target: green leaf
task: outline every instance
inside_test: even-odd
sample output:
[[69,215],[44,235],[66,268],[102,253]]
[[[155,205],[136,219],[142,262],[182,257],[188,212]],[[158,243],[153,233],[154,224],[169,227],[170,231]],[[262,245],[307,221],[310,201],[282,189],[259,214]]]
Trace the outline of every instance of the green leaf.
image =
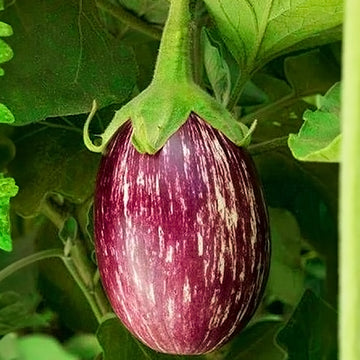
[[224,360],[285,360],[285,353],[275,344],[275,336],[283,323],[275,320],[263,320],[255,323],[247,328],[229,343],[226,347]]
[[278,300],[290,305],[296,305],[302,295],[304,284],[304,270],[302,266],[301,260],[302,240],[300,230],[297,222],[294,216],[288,211],[283,209],[269,208],[270,226],[271,231],[272,249],[270,273],[266,291],[266,295],[271,301]]
[[303,115],[305,121],[298,134],[290,134],[288,144],[295,158],[302,161],[331,162],[338,162],[340,158],[341,133],[340,124],[340,82],[332,87],[320,101],[320,106],[315,112],[308,110]]
[[312,163],[295,161],[289,150],[285,147],[280,150],[264,153],[254,157],[264,190],[267,203],[269,207],[286,209],[294,215],[301,231],[301,235],[324,260],[326,265],[326,280],[318,290],[325,299],[332,304],[337,303],[338,293],[338,262],[338,255],[337,251],[338,243],[337,221],[338,199],[338,165],[330,163]]
[[11,24],[17,36],[8,40],[17,56],[7,65],[7,75],[1,82],[0,102],[5,103],[14,114],[17,125],[22,125],[52,117],[84,113],[89,112],[93,98],[102,107],[114,103],[122,103],[129,98],[134,88],[136,77],[136,62],[130,49],[111,39],[104,30],[99,21],[95,2],[90,0],[73,0],[65,3],[59,0],[45,1],[35,0],[31,2],[25,1],[18,1],[15,6],[9,6],[4,13],[4,19]]
[[7,123],[9,124],[14,122],[15,120],[14,116],[13,115],[9,109],[3,104],[0,103],[0,123]]
[[[104,360],[120,360],[124,359],[129,360],[137,360],[141,359],[156,360],[184,360],[190,358],[185,356],[177,356],[158,353],[145,346],[133,337],[129,332],[121,323],[117,317],[113,316],[106,316],[97,331],[97,337],[101,346],[102,346],[104,353]],[[191,356],[191,359],[196,360],[205,360],[204,356]]]
[[0,172],[0,249],[8,251],[12,251],[12,246],[10,230],[10,223],[9,212],[10,206],[9,202],[11,197],[13,197],[17,194],[18,190],[18,186],[16,186],[13,178],[5,177]]
[[65,344],[65,349],[70,353],[78,357],[82,360],[92,360],[102,351],[100,346],[95,335],[93,334],[79,334],[74,336],[69,340]]
[[214,40],[209,38],[210,36],[204,27],[202,30],[202,39],[204,51],[204,64],[207,76],[209,80],[214,93],[216,99],[225,106],[228,104],[230,98],[231,86],[231,77],[230,70],[219,48],[219,44],[213,45]]
[[287,57],[284,62],[284,70],[287,80],[292,88],[293,97],[301,98],[309,95],[318,94],[323,94],[336,82],[340,80],[340,69],[337,64],[335,64],[326,52],[317,49],[299,55]]
[[41,328],[48,327],[50,321],[53,317],[50,312],[38,313],[37,314],[36,309],[40,302],[40,298],[38,294],[25,296],[11,291],[0,293],[0,334],[3,335],[15,331],[28,328]]
[[17,154],[15,158],[9,165],[9,171],[19,185],[20,189],[18,196],[14,199],[13,208],[21,215],[27,217],[36,215],[40,210],[42,201],[49,193],[58,193],[73,203],[80,204],[89,198],[93,193],[100,156],[91,153],[83,146],[81,132],[76,131],[75,127],[68,130],[37,125],[30,128],[20,128],[19,132],[25,136],[18,135],[17,142]]
[[317,360],[321,359],[332,360],[337,360],[337,314],[335,310],[322,300],[316,296],[310,291],[306,291],[301,301],[286,325],[279,333],[277,337],[278,342],[288,353],[288,360]]
[[227,45],[244,72],[251,73],[265,63],[279,55],[295,49],[311,47],[328,42],[341,37],[341,26],[343,15],[342,1],[336,0],[298,0],[294,1],[280,0],[204,0],[214,18]]
[[12,27],[9,25],[5,23],[0,21],[0,36],[3,37],[11,36],[13,33]]
[[81,359],[65,351],[59,342],[50,336],[39,334],[30,335],[19,337],[15,334],[12,333],[5,336],[0,342],[0,360],[49,360],[50,357],[53,360],[79,360]]

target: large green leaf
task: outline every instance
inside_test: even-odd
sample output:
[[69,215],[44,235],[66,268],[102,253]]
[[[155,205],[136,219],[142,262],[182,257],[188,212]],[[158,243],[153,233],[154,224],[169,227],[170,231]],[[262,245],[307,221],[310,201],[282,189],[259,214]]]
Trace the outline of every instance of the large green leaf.
[[335,310],[322,300],[316,296],[310,291],[306,291],[299,305],[285,327],[278,334],[277,339],[280,344],[288,353],[288,360],[317,360],[321,359],[328,360],[337,360],[337,314]]
[[288,142],[289,146],[295,158],[304,161],[329,162],[338,162],[340,159],[340,151],[342,135],[341,136],[340,121],[340,84],[337,83],[327,92],[325,96],[321,98],[319,108],[315,111],[307,110],[303,116],[305,121],[298,134],[290,134]]
[[29,1],[19,0],[16,4],[7,8],[3,15],[4,19],[13,26],[15,35],[8,40],[16,55],[12,61],[6,65],[7,76],[0,79],[0,101],[6,104],[15,117],[15,124],[21,125],[41,120],[48,117],[85,113],[90,111],[92,100],[96,99],[100,107],[113,103],[121,103],[128,99],[135,85],[136,65],[133,53],[127,48],[109,38],[98,20],[95,2],[90,0],[73,0],[65,2],[57,0],[44,1],[40,0]]
[[26,217],[38,214],[42,201],[47,194],[55,192],[60,194],[73,203],[82,203],[92,195],[100,156],[89,152],[83,145],[81,133],[73,127],[73,131],[37,125],[30,127],[18,129],[22,136],[16,140],[17,154],[14,160],[9,165],[9,171],[17,182],[20,188],[18,196],[14,199],[13,206],[18,213]]
[[249,73],[271,59],[290,50],[309,47],[333,41],[341,36],[341,26],[343,15],[342,0],[298,0],[294,1],[282,0],[204,0],[207,5],[217,24],[231,52],[240,65],[242,70]]

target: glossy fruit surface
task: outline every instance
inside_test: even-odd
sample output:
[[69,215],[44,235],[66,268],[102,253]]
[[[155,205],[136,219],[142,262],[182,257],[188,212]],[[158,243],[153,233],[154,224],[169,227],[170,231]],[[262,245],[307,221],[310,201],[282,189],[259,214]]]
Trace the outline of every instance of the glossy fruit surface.
[[98,175],[95,200],[95,231],[97,260],[103,284],[115,312],[130,331],[143,342],[157,351],[176,354],[199,354],[211,351],[225,343],[234,333],[245,326],[254,312],[261,298],[268,272],[270,253],[270,245],[267,212],[253,163],[246,150],[237,147],[201,119],[192,114],[186,123],[172,136],[161,150],[155,155],[146,155],[138,153],[130,142],[131,127],[128,123],[114,136],[102,161]]

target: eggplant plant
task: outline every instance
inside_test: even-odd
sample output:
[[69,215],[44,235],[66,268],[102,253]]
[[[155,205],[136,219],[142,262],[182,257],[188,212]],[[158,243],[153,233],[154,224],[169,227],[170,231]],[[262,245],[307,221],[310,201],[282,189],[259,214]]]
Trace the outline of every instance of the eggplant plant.
[[[313,0],[297,2],[262,0],[121,0],[19,1],[0,0],[0,249],[0,359],[118,360],[159,359],[240,360],[337,359],[338,257],[338,214],[342,239],[340,315],[341,358],[357,358],[356,286],[352,286],[356,267],[356,206],[356,184],[352,162],[358,132],[348,119],[356,119],[356,63],[358,54],[352,37],[356,32],[357,5],[348,0],[346,17],[342,0]],[[341,182],[342,204],[338,210],[338,163],[343,162]],[[342,51],[342,21],[345,19],[345,47]]]

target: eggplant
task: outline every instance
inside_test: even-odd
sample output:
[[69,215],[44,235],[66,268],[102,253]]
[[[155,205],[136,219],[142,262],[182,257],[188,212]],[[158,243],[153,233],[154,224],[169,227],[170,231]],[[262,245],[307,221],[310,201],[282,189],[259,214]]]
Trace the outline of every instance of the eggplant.
[[126,123],[113,137],[101,162],[97,178],[94,209],[95,247],[99,270],[103,285],[114,311],[131,333],[149,347],[160,352],[172,354],[200,354],[212,351],[222,345],[246,325],[254,313],[261,299],[269,270],[270,248],[268,217],[265,202],[253,162],[246,150],[236,146],[217,130],[193,113],[180,128],[155,155],[140,154],[131,143],[132,128],[130,123]]

